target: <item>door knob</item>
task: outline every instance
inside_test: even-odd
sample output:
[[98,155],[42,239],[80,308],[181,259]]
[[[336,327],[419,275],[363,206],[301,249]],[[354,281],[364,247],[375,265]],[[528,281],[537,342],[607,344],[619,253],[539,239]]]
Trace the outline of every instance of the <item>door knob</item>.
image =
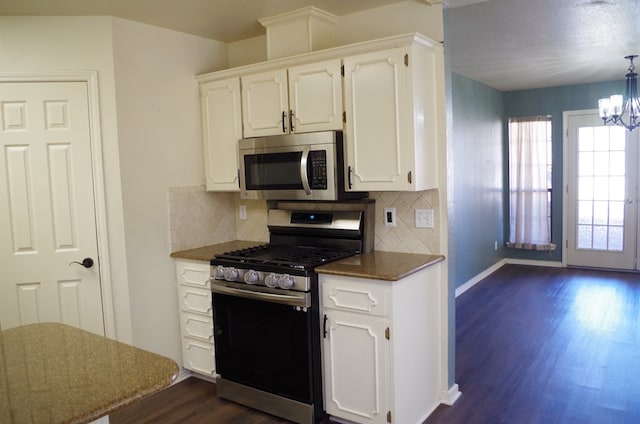
[[69,264],[69,265],[73,264],[77,264],[81,265],[86,268],[91,268],[94,264],[94,262],[92,258],[87,257],[82,260],[82,262],[74,261]]

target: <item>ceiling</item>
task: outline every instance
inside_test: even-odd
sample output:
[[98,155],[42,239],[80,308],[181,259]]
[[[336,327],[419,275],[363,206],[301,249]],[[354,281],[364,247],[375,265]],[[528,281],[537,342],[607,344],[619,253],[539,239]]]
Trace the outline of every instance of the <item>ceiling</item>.
[[451,68],[456,72],[503,91],[615,80],[623,80],[629,63],[623,57],[630,54],[640,54],[640,0],[490,0],[485,2],[453,8],[446,12],[445,46],[451,52]]
[[[640,53],[640,0],[445,0],[446,8],[445,48],[450,52],[452,71],[504,91],[623,79],[628,63],[623,56]],[[312,5],[340,16],[405,0],[192,0],[186,1],[172,0],[4,0],[0,2],[0,15],[111,15],[226,42],[236,41],[264,34],[264,29],[257,20]],[[424,3],[429,0],[413,0]]]

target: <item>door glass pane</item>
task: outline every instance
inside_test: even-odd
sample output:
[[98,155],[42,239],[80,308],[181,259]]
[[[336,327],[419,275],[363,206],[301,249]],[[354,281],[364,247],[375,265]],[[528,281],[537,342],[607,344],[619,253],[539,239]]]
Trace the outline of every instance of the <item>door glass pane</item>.
[[623,227],[619,227],[609,226],[609,236],[608,245],[610,250],[623,251]]
[[598,126],[596,127],[581,127],[578,131],[578,157],[577,218],[576,222],[577,228],[576,244],[578,249],[615,251],[622,251],[624,246],[624,220],[626,187],[625,178],[626,166],[625,135],[624,130],[619,127]]
[[592,249],[592,225],[578,225],[578,229],[577,246],[578,249]]

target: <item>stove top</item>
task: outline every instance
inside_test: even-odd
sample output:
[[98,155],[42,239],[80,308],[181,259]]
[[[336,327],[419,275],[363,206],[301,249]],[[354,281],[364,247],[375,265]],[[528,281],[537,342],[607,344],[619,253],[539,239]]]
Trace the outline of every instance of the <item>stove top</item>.
[[321,247],[289,246],[285,246],[265,244],[255,247],[227,252],[216,255],[215,259],[226,261],[237,262],[237,266],[249,266],[257,264],[278,267],[285,267],[302,270],[309,270],[325,263],[333,261],[353,255],[356,251],[334,249]]

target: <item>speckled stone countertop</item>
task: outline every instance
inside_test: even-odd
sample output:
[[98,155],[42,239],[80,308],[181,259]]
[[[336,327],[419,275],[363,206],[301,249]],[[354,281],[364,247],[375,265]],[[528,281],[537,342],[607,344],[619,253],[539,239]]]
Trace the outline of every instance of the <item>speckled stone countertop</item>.
[[206,261],[213,259],[216,254],[236,250],[242,249],[265,244],[265,242],[251,241],[233,241],[187,250],[172,253],[170,256],[175,258],[184,259]]
[[315,268],[316,272],[323,274],[329,274],[392,281],[396,281],[422,269],[433,265],[444,260],[444,256],[440,255],[419,254],[395,252],[374,251],[353,256],[337,261],[328,263]]
[[178,365],[171,359],[82,330],[59,323],[42,323],[23,326],[0,331],[0,424],[32,424],[87,423],[107,414],[117,408],[154,393],[171,384],[178,375]]

